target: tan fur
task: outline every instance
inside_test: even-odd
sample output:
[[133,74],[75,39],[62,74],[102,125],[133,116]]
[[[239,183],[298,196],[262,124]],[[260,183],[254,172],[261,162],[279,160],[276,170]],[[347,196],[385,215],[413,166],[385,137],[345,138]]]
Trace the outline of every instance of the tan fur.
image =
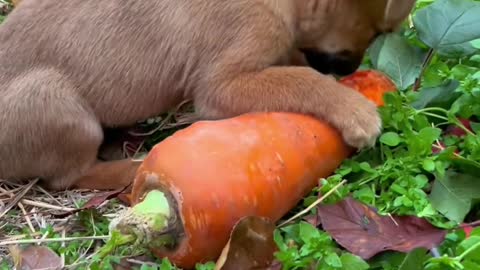
[[[379,134],[381,125],[375,106],[358,93],[344,87],[331,78],[305,65],[298,50],[306,47],[329,53],[348,50],[352,55],[361,56],[377,34],[393,30],[408,14],[415,1],[375,0],[155,0],[129,1],[106,0],[23,0],[0,27],[0,161],[0,178],[23,179],[40,176],[50,188],[61,189],[73,186],[111,188],[129,181],[137,165],[128,161],[97,162],[98,149],[103,140],[102,127],[123,127],[164,112],[187,97],[193,99],[198,115],[203,119],[218,119],[255,111],[291,111],[311,114],[327,121],[340,130],[346,142],[355,147],[369,146]],[[119,174],[122,169],[128,173]]]

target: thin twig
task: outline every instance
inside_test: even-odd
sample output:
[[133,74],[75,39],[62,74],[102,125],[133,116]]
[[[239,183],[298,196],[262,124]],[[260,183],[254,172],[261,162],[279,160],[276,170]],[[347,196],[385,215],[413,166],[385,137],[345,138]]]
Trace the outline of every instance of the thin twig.
[[[5,241],[13,241],[22,239],[28,237],[36,237],[41,235],[41,232],[36,232],[32,234],[24,234],[11,236],[6,240],[2,240]],[[53,232],[59,232],[65,228],[63,225],[62,227],[54,228],[53,227]]]
[[415,92],[420,88],[422,79],[426,69],[430,62],[434,54],[434,49],[432,48],[431,47],[428,51],[424,61],[422,64],[421,71],[418,77],[415,81],[413,88],[414,93]]
[[109,236],[86,236],[82,237],[70,237],[39,239],[32,239],[12,240],[4,241],[0,242],[0,246],[4,246],[22,244],[29,244],[44,243],[74,241],[78,241],[99,240],[107,240],[111,237]]
[[[62,252],[61,255],[61,262],[62,262],[61,264],[63,268],[65,265],[65,252]],[[65,238],[66,236],[66,230],[62,230],[62,238]],[[63,240],[61,244],[62,248],[65,248],[66,244],[65,240],[64,242]]]
[[21,202],[26,205],[32,206],[49,209],[53,210],[64,211],[72,211],[76,209],[74,208],[66,207],[62,206],[58,206],[42,202],[34,201],[27,199],[22,199]]
[[480,226],[480,220],[475,221],[473,222],[460,225],[459,228],[471,227],[475,227]]
[[344,180],[338,184],[324,195],[320,198],[318,199],[305,209],[302,211],[298,213],[286,221],[280,224],[278,227],[281,227],[290,222],[305,214],[307,214],[309,211],[322,202],[327,198],[341,186],[346,183],[346,180]]
[[51,199],[55,201],[59,206],[62,206],[62,203],[59,201],[46,190],[42,187],[41,186],[37,186],[38,191],[39,190]]
[[23,190],[16,194],[12,201],[9,203],[7,205],[0,213],[0,218],[1,218],[11,210],[28,192],[39,180],[38,178],[31,180],[28,184],[24,186]]
[[[29,217],[25,208],[21,202],[20,202],[17,204],[18,206],[22,212],[27,223],[27,224],[32,232],[33,233],[37,232],[36,231],[31,221],[30,217]],[[4,193],[6,193],[10,198],[14,198],[15,197],[14,193],[9,192],[5,190],[4,189]]]
[[147,262],[135,259],[126,259],[126,261],[133,264],[144,265],[153,266],[157,266],[157,264],[151,262]]
[[399,225],[390,213],[388,213],[389,218],[393,221],[396,226],[398,227]]
[[28,225],[28,226],[32,232],[33,233],[37,232],[36,231],[27,212],[24,207],[22,203],[20,201],[17,205],[20,209],[21,210]]

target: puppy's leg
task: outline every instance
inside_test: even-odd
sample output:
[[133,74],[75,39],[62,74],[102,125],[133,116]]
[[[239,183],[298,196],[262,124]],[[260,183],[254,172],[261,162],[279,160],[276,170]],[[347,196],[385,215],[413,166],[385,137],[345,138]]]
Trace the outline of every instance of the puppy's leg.
[[2,125],[2,132],[0,132],[0,178],[22,179],[39,177],[47,188],[56,190],[77,187],[96,189],[112,189],[125,186],[132,180],[138,164],[129,160],[124,160],[113,162],[97,162],[97,156],[99,147],[103,139],[103,131],[98,121],[86,102],[80,97],[76,95],[75,89],[63,75],[52,69],[32,71],[17,78],[8,86],[5,93],[0,99],[0,118]]
[[372,145],[380,132],[381,122],[375,105],[357,92],[342,85],[329,76],[325,76],[308,67],[269,67],[260,71],[245,72],[240,74],[232,72],[228,73],[228,67],[222,67],[225,72],[218,71],[221,76],[211,77],[208,86],[196,93],[195,101],[199,114],[211,119],[228,117],[253,111],[288,111],[311,114],[330,123],[341,132],[345,141],[350,145],[359,148]]
[[105,190],[110,189],[117,189],[125,187],[132,183],[135,177],[136,172],[141,163],[142,162],[128,159],[123,159],[121,160],[103,162],[98,162],[93,166],[82,176],[76,180],[72,186],[72,188]]
[[[0,178],[11,179],[17,179],[40,178],[42,184],[51,189],[64,189],[69,187],[80,177],[84,176],[96,162],[98,149],[103,139],[103,132],[94,114],[81,97],[77,96],[73,85],[60,73],[53,69],[44,69],[31,71],[16,78],[8,85],[0,98],[0,121],[2,128],[0,135]],[[109,170],[105,170],[105,174],[98,173],[94,175],[105,180]],[[119,178],[112,178],[108,181],[116,182]],[[109,183],[102,182],[103,187]]]

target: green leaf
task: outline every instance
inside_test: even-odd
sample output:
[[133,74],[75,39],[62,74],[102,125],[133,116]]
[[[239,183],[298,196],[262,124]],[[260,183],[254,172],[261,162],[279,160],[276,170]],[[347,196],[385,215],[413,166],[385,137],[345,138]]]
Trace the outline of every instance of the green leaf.
[[438,139],[441,134],[442,130],[438,128],[430,127],[426,127],[420,130],[418,135],[424,142],[429,144],[433,143],[436,139]]
[[444,215],[449,219],[458,223],[461,223],[471,208],[472,199],[476,199],[480,198],[480,178],[470,175],[457,173],[449,170],[444,177],[437,178],[434,183],[429,198],[432,205],[435,209]]
[[408,152],[409,150],[411,156],[420,155],[424,155],[432,153],[432,144],[440,137],[442,130],[438,128],[436,128],[429,126],[431,127],[425,127],[420,130],[417,134],[412,132],[405,133],[405,141],[408,147]]
[[428,258],[428,251],[422,248],[418,248],[408,253],[398,269],[399,270],[423,270],[423,264]]
[[379,140],[384,144],[392,147],[397,146],[401,141],[401,139],[397,133],[393,132],[387,132],[383,134],[382,134]]
[[434,161],[429,159],[425,159],[423,162],[422,166],[424,170],[429,171],[427,172],[431,172],[435,171],[435,163]]
[[458,64],[451,69],[451,73],[455,79],[460,80],[464,80],[469,74],[474,73],[478,69],[476,68],[461,64]]
[[196,266],[196,270],[214,270],[216,265],[214,262],[210,261],[211,262],[208,262],[204,264],[197,263]]
[[439,54],[453,58],[454,57],[461,57],[474,54],[477,50],[477,49],[472,46],[471,42],[466,42],[464,43],[451,45],[443,47],[439,50]]
[[175,268],[168,259],[164,258],[164,260],[163,258],[161,264],[159,268],[161,269],[159,270],[175,270]]
[[367,264],[364,260],[357,256],[350,253],[345,253],[341,255],[340,259],[343,266],[342,269],[347,270],[354,270],[352,269],[359,270],[366,270],[370,268],[368,262]]
[[337,254],[333,252],[330,252],[326,255],[325,260],[326,264],[330,266],[336,268],[338,268],[342,267],[342,262],[340,258]]
[[474,40],[470,42],[474,48],[479,49],[480,49],[480,39],[475,39],[477,40]]
[[449,109],[452,103],[457,100],[461,93],[454,91],[459,87],[459,82],[455,80],[450,80],[437,87],[426,88],[422,89],[418,94],[415,101],[411,105],[416,109],[422,109],[428,107],[441,107],[447,109]]
[[280,251],[284,251],[288,250],[288,246],[285,243],[280,231],[278,229],[274,231],[274,235],[273,237],[274,241],[279,249]]
[[472,122],[470,122],[470,125],[472,129],[476,134],[480,134],[480,123]]
[[406,39],[397,33],[384,35],[376,39],[369,50],[369,55],[371,58],[374,68],[383,72],[389,76],[400,90],[404,90],[413,84],[420,73],[422,63],[423,55],[419,49],[409,44]]
[[480,263],[475,262],[467,260],[468,261],[464,261],[462,264],[465,268],[463,269],[474,270],[480,270]]
[[446,52],[453,46],[461,45],[474,40],[480,38],[480,4],[479,2],[467,0],[437,0],[429,6],[417,12],[413,19],[414,25],[418,32],[418,36],[424,43],[442,53]]
[[474,254],[479,252],[480,250],[480,246],[477,245],[480,243],[480,236],[476,235],[472,235],[468,238],[463,240],[458,246],[456,254],[457,256],[462,254],[463,253],[467,250],[471,248],[473,248],[471,252],[468,254]]
[[451,159],[452,165],[455,166],[458,170],[463,172],[464,173],[478,177],[480,177],[480,163],[463,157],[453,156]]
[[425,70],[423,78],[422,85],[424,87],[436,87],[444,83],[444,82],[450,71],[450,70],[448,66],[445,62],[440,61],[440,62],[431,63]]
[[299,233],[301,240],[305,243],[309,243],[312,239],[317,238],[321,235],[320,234],[318,230],[314,226],[309,223],[305,222],[300,222],[299,225]]

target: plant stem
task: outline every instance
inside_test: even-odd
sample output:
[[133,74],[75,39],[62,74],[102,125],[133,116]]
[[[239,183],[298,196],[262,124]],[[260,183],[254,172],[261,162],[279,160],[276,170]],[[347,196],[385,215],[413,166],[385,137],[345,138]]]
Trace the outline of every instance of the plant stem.
[[463,123],[461,123],[456,117],[455,120],[455,124],[463,130],[468,134],[473,135],[471,136],[476,136],[476,134],[471,131],[464,126]]
[[416,92],[421,86],[421,81],[425,71],[430,62],[433,57],[434,53],[434,49],[432,48],[431,47],[428,51],[424,61],[422,64],[421,72],[420,72],[419,76],[416,80],[413,87],[413,91]]
[[377,174],[376,174],[372,176],[367,178],[368,179],[365,179],[361,182],[357,185],[359,186],[362,186],[377,178],[378,177],[380,176]]
[[479,248],[480,246],[480,242],[479,242],[475,244],[466,250],[460,255],[456,257],[455,256],[455,260],[461,261],[464,257],[477,248]]
[[327,198],[334,192],[344,184],[348,181],[344,180],[343,180],[320,198],[318,199],[304,210],[298,213],[289,219],[285,221],[278,225],[278,227],[281,227],[290,222],[303,215],[307,213],[317,205],[324,201]]
[[423,112],[421,113],[427,116],[429,116],[440,119],[447,121],[450,120],[446,117],[444,117],[436,114],[425,112]]
[[117,232],[113,232],[109,242],[100,249],[98,253],[99,258],[103,258],[112,253],[117,247],[122,246],[126,244],[134,242],[137,238],[133,235],[124,235]]
[[39,243],[56,242],[76,241],[95,240],[105,240],[109,239],[109,236],[86,236],[84,237],[73,237],[57,238],[35,239],[29,239],[13,240],[9,240],[0,242],[0,246],[3,246],[15,244],[35,244]]
[[459,226],[459,228],[462,228],[470,226],[472,227],[476,227],[480,225],[480,220],[477,220],[477,221],[465,224]]
[[438,107],[426,107],[428,108],[424,108],[416,111],[418,112],[416,113],[419,113],[435,111],[444,113],[446,116],[448,113],[449,112],[445,109]]

